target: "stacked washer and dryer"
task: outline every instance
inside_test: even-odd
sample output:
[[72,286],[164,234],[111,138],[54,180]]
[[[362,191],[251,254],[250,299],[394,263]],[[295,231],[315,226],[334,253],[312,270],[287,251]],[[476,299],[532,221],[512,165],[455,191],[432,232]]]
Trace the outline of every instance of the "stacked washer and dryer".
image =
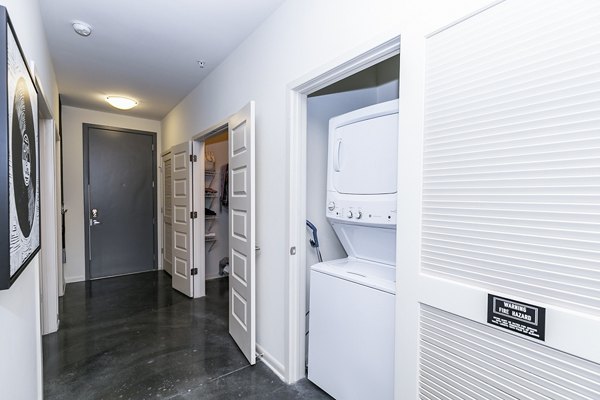
[[337,400],[366,399],[393,399],[394,385],[395,257],[396,248],[398,109],[398,99],[368,107],[332,118],[329,124],[326,215],[347,254],[347,258],[319,263],[310,267],[310,297],[308,369],[308,378]]

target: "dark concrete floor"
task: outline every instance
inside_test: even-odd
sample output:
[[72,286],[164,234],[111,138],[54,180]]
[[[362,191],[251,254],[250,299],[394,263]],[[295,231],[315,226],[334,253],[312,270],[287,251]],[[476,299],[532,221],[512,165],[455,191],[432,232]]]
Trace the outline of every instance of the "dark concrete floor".
[[61,325],[59,332],[44,337],[44,390],[46,399],[294,399],[331,399],[327,395],[306,379],[294,385],[286,385],[261,362],[251,367],[228,334],[228,284],[226,279],[208,281],[206,298],[192,300],[171,289],[170,277],[161,271],[66,285],[66,293],[60,304]]

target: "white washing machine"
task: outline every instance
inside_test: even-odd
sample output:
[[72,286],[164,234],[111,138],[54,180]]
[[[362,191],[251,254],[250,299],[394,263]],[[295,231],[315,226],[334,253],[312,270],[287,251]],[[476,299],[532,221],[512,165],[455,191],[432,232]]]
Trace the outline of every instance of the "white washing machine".
[[324,262],[312,266],[310,273],[310,293],[308,378],[338,400],[367,399],[392,399],[394,384],[394,339],[397,163],[398,125],[398,101],[394,100],[358,110],[330,119],[329,136],[326,215],[349,257],[345,259]]
[[394,359],[394,347],[395,269],[388,265],[353,259],[344,259],[316,264],[311,269],[310,278],[311,282],[310,299],[311,304],[310,323],[308,378],[336,399],[360,400],[369,399],[393,399]]

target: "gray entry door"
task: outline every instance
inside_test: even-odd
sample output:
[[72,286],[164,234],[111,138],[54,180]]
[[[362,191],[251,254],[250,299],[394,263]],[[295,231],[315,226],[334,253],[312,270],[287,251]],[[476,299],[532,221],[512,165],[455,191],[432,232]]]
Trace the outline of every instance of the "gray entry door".
[[141,272],[156,269],[156,235],[155,222],[156,218],[155,163],[155,134],[151,133],[84,125],[85,174],[86,208],[87,260],[86,279],[92,279]]

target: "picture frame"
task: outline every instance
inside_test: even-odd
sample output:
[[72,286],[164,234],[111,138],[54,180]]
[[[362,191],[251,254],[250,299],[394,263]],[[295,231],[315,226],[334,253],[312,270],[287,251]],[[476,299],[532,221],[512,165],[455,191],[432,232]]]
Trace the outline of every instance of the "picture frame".
[[40,250],[41,244],[40,215],[40,159],[38,113],[38,92],[31,72],[5,7],[0,7],[0,142],[0,290],[10,288]]

